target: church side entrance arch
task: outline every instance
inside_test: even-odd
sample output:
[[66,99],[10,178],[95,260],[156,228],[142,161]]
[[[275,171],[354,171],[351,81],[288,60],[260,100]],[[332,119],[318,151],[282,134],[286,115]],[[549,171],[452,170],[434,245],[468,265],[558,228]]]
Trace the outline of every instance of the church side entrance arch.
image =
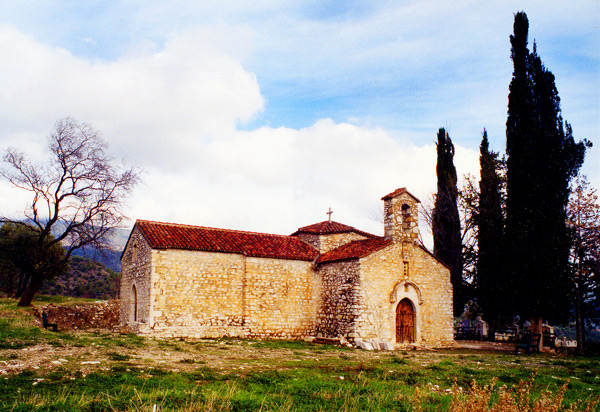
[[414,307],[412,303],[408,298],[404,298],[398,303],[396,310],[396,343],[414,343],[416,340],[416,335],[415,330],[416,324],[415,320],[416,316]]

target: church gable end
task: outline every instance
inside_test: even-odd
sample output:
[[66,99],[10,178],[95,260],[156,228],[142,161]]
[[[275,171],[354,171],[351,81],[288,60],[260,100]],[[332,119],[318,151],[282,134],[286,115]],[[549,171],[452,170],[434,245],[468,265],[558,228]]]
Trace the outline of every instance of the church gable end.
[[121,322],[129,324],[133,331],[137,331],[139,325],[147,322],[150,315],[151,275],[152,248],[151,248],[136,222],[125,248],[121,257],[121,264],[122,268],[121,275],[120,293],[121,315]]

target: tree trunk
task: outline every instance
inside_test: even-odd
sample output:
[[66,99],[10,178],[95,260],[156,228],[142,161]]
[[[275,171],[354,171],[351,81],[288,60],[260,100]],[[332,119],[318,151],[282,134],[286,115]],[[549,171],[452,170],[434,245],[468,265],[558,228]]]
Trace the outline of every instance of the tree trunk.
[[19,269],[19,274],[17,286],[14,298],[21,298],[21,297],[23,293],[25,284],[28,283],[29,277],[26,273],[20,270]]
[[20,300],[17,306],[24,307],[30,306],[33,299],[41,287],[43,283],[43,278],[36,276],[32,276],[24,289]]
[[578,281],[576,284],[576,320],[576,331],[577,349],[577,353],[582,354],[584,351],[584,323],[582,309],[582,301],[583,299],[581,286]]
[[533,334],[539,334],[540,336],[539,344],[538,345],[538,349],[540,353],[543,351],[543,321],[542,317],[536,316],[538,317],[531,317],[530,322],[531,322],[530,329],[530,333]]

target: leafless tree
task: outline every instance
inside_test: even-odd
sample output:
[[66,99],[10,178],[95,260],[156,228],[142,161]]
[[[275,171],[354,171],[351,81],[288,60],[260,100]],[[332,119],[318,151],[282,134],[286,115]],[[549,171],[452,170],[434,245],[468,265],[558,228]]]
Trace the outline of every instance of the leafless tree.
[[570,263],[575,309],[576,332],[577,348],[578,353],[583,353],[585,344],[585,323],[592,324],[600,319],[600,275],[598,269],[600,269],[600,204],[598,200],[597,190],[591,186],[585,175],[578,175],[572,183],[572,189],[567,208],[567,226],[571,234]]
[[[47,164],[32,164],[19,149],[9,148],[3,159],[8,166],[0,170],[0,175],[16,187],[31,193],[32,198],[24,213],[25,219],[2,217],[2,221],[32,226],[37,229],[37,245],[40,257],[46,255],[43,250],[59,243],[65,246],[65,258],[67,262],[74,251],[87,246],[102,248],[107,246],[112,230],[122,226],[125,218],[122,207],[125,198],[139,181],[139,172],[136,168],[116,165],[114,160],[107,152],[107,144],[91,126],[78,122],[71,118],[65,118],[55,123],[55,129],[48,140],[51,157]],[[38,273],[35,269],[26,274],[26,279],[19,306],[28,306],[44,281],[43,273]]]

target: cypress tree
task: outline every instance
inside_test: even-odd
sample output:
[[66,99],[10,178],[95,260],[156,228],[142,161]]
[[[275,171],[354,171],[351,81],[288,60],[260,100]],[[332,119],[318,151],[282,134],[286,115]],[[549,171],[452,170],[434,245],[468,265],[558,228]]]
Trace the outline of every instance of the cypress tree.
[[561,119],[560,101],[552,73],[544,67],[534,45],[532,54],[527,48],[528,20],[524,11],[515,15],[514,34],[510,37],[514,70],[509,89],[508,113],[506,134],[507,172],[507,194],[505,240],[506,276],[511,293],[507,296],[508,312],[531,318],[533,332],[541,333],[542,319],[557,322],[565,321],[569,313],[568,278],[568,258],[569,244],[566,227],[566,209],[569,193],[569,183],[583,163],[585,148],[584,142],[575,144],[570,126]]
[[503,182],[500,174],[501,162],[498,158],[498,153],[490,151],[486,130],[484,129],[480,150],[480,187],[479,208],[477,217],[478,235],[477,268],[476,286],[478,303],[491,327],[489,335],[492,340],[495,331],[499,326],[504,309],[507,292],[502,269],[502,240],[504,228],[503,203],[502,195],[503,187]]
[[462,276],[462,247],[460,231],[460,222],[457,203],[458,192],[457,187],[457,176],[455,167],[453,163],[454,151],[454,146],[448,134],[444,128],[440,128],[438,133],[436,170],[437,176],[437,191],[432,218],[432,228],[434,240],[434,255],[450,267],[454,296],[454,313],[456,317],[462,314],[466,302],[465,291]]

